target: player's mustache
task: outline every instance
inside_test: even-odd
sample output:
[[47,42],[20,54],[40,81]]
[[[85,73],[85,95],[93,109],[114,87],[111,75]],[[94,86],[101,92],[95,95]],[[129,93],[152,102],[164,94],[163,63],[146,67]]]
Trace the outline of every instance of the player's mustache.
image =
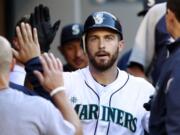
[[108,52],[104,51],[99,51],[94,54],[97,56],[110,56],[110,54]]

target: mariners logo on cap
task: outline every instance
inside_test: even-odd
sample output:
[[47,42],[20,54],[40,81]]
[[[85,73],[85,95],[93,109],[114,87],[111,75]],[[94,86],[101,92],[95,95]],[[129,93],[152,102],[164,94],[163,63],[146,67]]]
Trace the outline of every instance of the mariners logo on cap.
[[93,18],[95,22],[95,24],[102,24],[104,19],[103,14],[104,13],[98,13],[94,15]]
[[79,25],[76,24],[72,26],[72,34],[74,35],[78,35],[80,33],[80,29]]

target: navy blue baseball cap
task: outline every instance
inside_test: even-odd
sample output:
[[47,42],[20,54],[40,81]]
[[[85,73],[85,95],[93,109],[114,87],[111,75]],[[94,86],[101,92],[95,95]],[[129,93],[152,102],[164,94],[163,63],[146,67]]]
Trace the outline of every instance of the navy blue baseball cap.
[[96,28],[105,28],[113,30],[117,32],[121,37],[121,39],[123,39],[122,28],[122,27],[120,23],[119,19],[112,14],[108,12],[104,11],[98,11],[100,12],[95,12],[90,15],[89,16],[85,22],[84,27],[84,33],[86,33],[90,30]]
[[61,46],[62,46],[66,43],[70,41],[78,39],[81,40],[82,34],[83,34],[83,30],[84,26],[82,24],[74,23],[75,24],[71,24],[64,26],[61,32]]
[[136,16],[144,16],[148,11],[148,10],[156,4],[165,2],[168,0],[143,0],[143,10],[142,10],[136,14],[138,15]]

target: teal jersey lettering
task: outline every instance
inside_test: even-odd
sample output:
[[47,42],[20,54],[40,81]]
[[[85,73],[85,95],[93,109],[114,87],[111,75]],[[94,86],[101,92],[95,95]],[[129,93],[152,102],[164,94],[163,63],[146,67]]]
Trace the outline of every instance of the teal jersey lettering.
[[75,109],[77,113],[78,114],[80,119],[83,120],[98,119],[98,114],[101,114],[99,118],[100,120],[108,122],[112,122],[124,127],[128,128],[130,131],[135,132],[136,130],[137,117],[133,117],[133,115],[129,113],[119,109],[111,107],[103,106],[99,106],[95,104],[90,104],[86,105],[78,104],[75,106]]

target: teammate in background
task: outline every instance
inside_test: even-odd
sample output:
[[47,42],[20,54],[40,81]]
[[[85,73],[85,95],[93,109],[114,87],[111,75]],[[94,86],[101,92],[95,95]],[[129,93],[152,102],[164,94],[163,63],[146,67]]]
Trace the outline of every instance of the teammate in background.
[[76,23],[72,24],[70,24],[63,27],[61,34],[61,45],[59,46],[58,47],[59,50],[63,55],[67,63],[67,64],[63,66],[64,71],[72,71],[86,67],[88,63],[87,55],[84,52],[82,47],[81,46],[81,41],[83,30],[83,25]]
[[[52,99],[55,103],[59,109],[58,111],[49,101],[42,98],[35,96],[29,96],[24,94],[9,87],[9,76],[11,68],[13,68],[12,55],[12,50],[9,42],[4,38],[0,35],[0,66],[1,64],[0,73],[0,115],[0,131],[2,135],[44,135],[81,135],[80,123],[77,116],[74,111],[71,107],[63,91],[57,93],[52,96]],[[44,74],[41,75],[45,83],[43,83],[46,88],[53,89],[62,85],[63,86],[61,73],[62,67],[58,60],[54,60],[56,61],[50,63],[52,64],[51,68],[44,66],[47,70],[44,70]],[[38,45],[38,42],[36,30],[34,30],[34,41],[30,40],[32,45]],[[29,30],[29,25],[26,25],[27,30]],[[47,81],[45,80],[53,80],[51,81]],[[59,67],[54,66],[58,65]],[[54,76],[47,75],[49,74]],[[44,62],[47,63],[47,61]]]
[[168,1],[166,0],[144,0],[142,1],[143,3],[143,9],[137,13],[137,16],[141,17],[142,15],[144,17],[147,13],[151,7],[152,7],[156,4],[162,3]]
[[153,135],[179,135],[180,133],[180,104],[179,100],[180,94],[180,76],[179,72],[180,62],[180,7],[180,1],[178,0],[168,0],[167,2],[166,19],[167,29],[168,31],[175,40],[175,42],[168,46],[167,46],[169,53],[169,54],[161,70],[162,70],[157,85],[157,92],[153,100],[151,109],[150,124],[150,134]]
[[[130,56],[128,68],[128,72],[134,75],[143,77],[147,76],[152,81],[154,85],[157,81],[160,72],[165,58],[166,56],[166,51],[164,51],[163,47],[169,44],[173,41],[166,29],[165,18],[166,9],[166,5],[165,3],[159,4],[155,4],[157,3],[163,2],[163,0],[156,0],[154,3],[155,5],[148,11],[141,23],[137,32],[137,34],[135,38],[134,46],[132,50],[132,52]],[[147,6],[149,3],[153,3],[152,1],[147,1]]]
[[[102,134],[115,135],[119,134],[134,135],[144,134],[144,129],[148,131],[149,114],[150,113],[143,108],[143,104],[148,101],[150,95],[154,94],[154,89],[152,85],[145,80],[144,79],[132,76],[123,71],[119,70],[117,67],[117,62],[118,54],[122,51],[123,47],[123,42],[122,30],[121,25],[118,19],[113,15],[111,13],[102,11],[103,12],[96,12],[90,15],[87,19],[84,26],[83,45],[84,49],[86,50],[89,61],[89,66],[85,68],[72,72],[64,72],[63,75],[64,81],[64,85],[66,89],[66,93],[73,106],[80,118],[83,126],[84,134],[93,135]],[[27,72],[34,72],[38,77],[40,81],[42,74],[37,70],[41,68],[40,67],[39,59],[36,54],[33,54],[37,48],[29,46],[29,44],[25,43],[20,52],[16,52],[15,56],[23,61],[29,63],[26,63],[26,68]],[[50,57],[46,52],[41,59],[42,66],[44,59],[50,61]],[[27,56],[20,57],[21,53],[25,54]],[[39,83],[43,85],[42,81]],[[50,62],[48,66],[51,66]]]

